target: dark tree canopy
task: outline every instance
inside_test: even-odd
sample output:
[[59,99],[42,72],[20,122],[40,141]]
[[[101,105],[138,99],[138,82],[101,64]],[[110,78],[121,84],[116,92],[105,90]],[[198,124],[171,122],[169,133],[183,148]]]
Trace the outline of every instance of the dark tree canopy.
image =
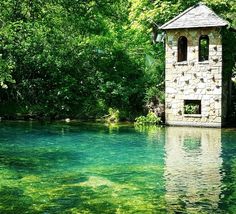
[[[178,1],[168,0],[161,1],[137,0],[58,0],[42,0],[38,1],[24,0],[5,0],[0,3],[0,110],[0,116],[15,114],[21,114],[47,116],[54,118],[72,117],[85,118],[97,118],[107,114],[109,108],[119,109],[123,118],[130,118],[143,113],[143,108],[146,103],[156,99],[163,100],[164,85],[162,83],[164,79],[164,43],[155,44],[152,40],[151,35],[157,35],[159,26],[174,17],[187,8],[197,3],[197,0],[182,0]],[[236,28],[235,15],[236,5],[234,0],[212,0],[204,2],[223,18],[230,22],[231,27]],[[227,57],[228,73],[232,68],[235,62],[235,51],[230,44],[235,44],[235,32],[227,30],[224,33]]]

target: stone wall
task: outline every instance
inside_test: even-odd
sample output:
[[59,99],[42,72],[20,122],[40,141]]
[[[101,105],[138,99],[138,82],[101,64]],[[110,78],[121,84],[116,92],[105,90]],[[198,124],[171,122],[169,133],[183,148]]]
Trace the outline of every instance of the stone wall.
[[[166,89],[166,97],[165,110],[166,124],[173,125],[209,126],[216,127],[222,126],[222,118],[226,115],[222,115],[222,102],[225,103],[222,99],[222,49],[220,29],[216,28],[198,28],[196,29],[189,29],[167,30],[166,45],[166,75],[165,79]],[[198,59],[199,55],[198,51],[199,39],[201,35],[208,35],[209,39],[209,60],[201,62]],[[185,36],[188,40],[188,50],[187,61],[181,62],[177,62],[177,57],[178,51],[177,49],[179,36]],[[201,114],[184,114],[184,100],[201,100]]]

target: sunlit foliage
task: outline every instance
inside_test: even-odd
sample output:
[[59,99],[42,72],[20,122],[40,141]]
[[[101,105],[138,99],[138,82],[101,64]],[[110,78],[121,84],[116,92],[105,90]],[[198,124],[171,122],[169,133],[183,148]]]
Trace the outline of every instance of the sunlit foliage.
[[[159,32],[158,27],[187,8],[195,4],[197,0],[179,1],[167,0],[163,1],[157,0],[119,0],[115,1],[101,0],[89,0],[85,1],[71,0],[42,1],[16,0],[4,0],[0,4],[0,85],[1,115],[10,115],[6,111],[10,105],[12,114],[57,118],[67,117],[90,118],[98,118],[107,114],[110,107],[120,110],[123,119],[131,119],[143,112],[143,107],[154,96],[163,96],[164,84],[164,43],[155,43],[155,37]],[[212,0],[214,1],[203,1],[222,17],[229,21],[230,26],[236,28],[235,17],[235,1]],[[235,41],[235,34],[227,31],[225,35],[227,43],[226,50],[228,54],[227,62],[229,73],[235,60],[234,51],[231,44]]]

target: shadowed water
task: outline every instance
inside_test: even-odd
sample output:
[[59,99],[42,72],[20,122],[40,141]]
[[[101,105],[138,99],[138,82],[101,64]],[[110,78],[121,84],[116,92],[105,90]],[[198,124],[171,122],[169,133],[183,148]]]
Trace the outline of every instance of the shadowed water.
[[173,127],[163,128],[152,127],[146,128],[127,126],[107,126],[91,124],[57,123],[50,124],[1,122],[0,127],[0,214],[11,213],[17,214],[26,213],[171,213],[236,213],[236,130]]

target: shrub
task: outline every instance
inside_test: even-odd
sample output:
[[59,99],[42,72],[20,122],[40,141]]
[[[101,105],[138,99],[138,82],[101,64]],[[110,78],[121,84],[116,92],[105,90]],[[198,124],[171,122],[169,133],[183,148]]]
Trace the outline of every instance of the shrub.
[[110,108],[109,107],[108,113],[110,114],[107,115],[106,120],[108,123],[112,123],[112,122],[116,123],[119,122],[119,115],[120,113],[118,109]]
[[135,124],[138,125],[157,125],[161,123],[161,118],[157,116],[156,115],[155,113],[151,112],[150,112],[146,115],[148,116],[140,116],[135,119]]
[[195,104],[188,104],[184,106],[184,113],[187,114],[198,114],[199,112],[199,106]]

